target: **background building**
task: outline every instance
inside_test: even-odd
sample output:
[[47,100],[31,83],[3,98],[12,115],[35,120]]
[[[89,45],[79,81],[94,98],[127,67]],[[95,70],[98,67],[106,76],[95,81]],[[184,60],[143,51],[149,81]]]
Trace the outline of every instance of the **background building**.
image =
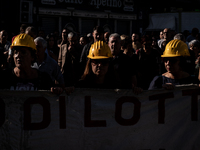
[[[132,0],[14,0],[5,0],[7,1],[0,0],[0,30],[5,29],[16,34],[19,32],[19,28],[22,23],[35,26],[39,30],[44,30],[46,34],[47,34],[56,30],[60,32],[66,26],[70,29],[79,32],[83,35],[92,32],[93,27],[97,25],[103,26],[105,31],[116,32],[123,34],[131,35],[134,32],[142,33],[148,30],[160,30],[164,26],[167,25],[163,20],[167,21],[170,24],[175,26],[174,28],[177,32],[181,32],[184,30],[191,30],[192,27],[196,27],[200,29],[199,24],[198,16],[200,16],[200,0],[171,0],[159,6],[156,0],[148,1],[150,0],[138,0],[140,1]],[[154,26],[159,22],[163,23],[163,26],[159,25],[160,29]],[[156,17],[161,19],[157,19],[157,22],[153,22]],[[171,23],[170,23],[170,18],[173,18]],[[152,26],[152,21],[154,25]]]

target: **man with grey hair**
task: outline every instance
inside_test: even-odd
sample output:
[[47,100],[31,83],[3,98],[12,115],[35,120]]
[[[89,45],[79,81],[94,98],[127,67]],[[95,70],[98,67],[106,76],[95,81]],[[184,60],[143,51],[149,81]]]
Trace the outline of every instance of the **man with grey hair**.
[[29,34],[32,38],[33,37],[34,40],[37,36],[37,32],[36,28],[32,26],[28,26],[25,31],[25,34]]
[[185,37],[182,33],[177,33],[174,37],[174,41],[175,39],[182,40],[184,42],[186,42]]
[[190,67],[190,70],[192,70],[191,74],[194,74],[198,76],[199,72],[200,64],[199,66],[200,62],[200,41],[195,39],[193,40],[188,43],[189,47],[190,57],[191,59],[192,67]]
[[36,45],[37,51],[37,62],[31,67],[36,68],[40,71],[43,72],[44,72],[50,75],[51,78],[54,83],[59,83],[59,84],[63,89],[64,87],[64,81],[63,76],[60,70],[60,68],[55,60],[48,55],[45,51],[47,47],[47,42],[41,37],[37,37],[34,41]]
[[65,82],[65,86],[74,86],[75,83],[79,80],[81,75],[80,72],[80,62],[79,62],[82,49],[81,46],[78,41],[78,37],[76,33],[72,32],[71,31],[68,35],[68,43],[66,44],[64,44],[60,47],[58,59],[58,65],[60,66],[62,74],[63,74],[64,80]]
[[133,64],[130,57],[129,56],[124,54],[121,50],[121,41],[120,36],[118,33],[114,33],[110,35],[108,45],[110,48],[111,52],[113,56],[112,63],[113,64],[115,73],[117,77],[117,79],[122,88],[132,88],[134,92],[134,93],[138,94],[138,93],[142,92],[142,89],[137,87],[136,69],[136,64]]
[[108,46],[110,47],[111,52],[113,56],[114,57],[119,56],[121,48],[121,39],[119,34],[118,33],[114,33],[110,35],[109,38]]

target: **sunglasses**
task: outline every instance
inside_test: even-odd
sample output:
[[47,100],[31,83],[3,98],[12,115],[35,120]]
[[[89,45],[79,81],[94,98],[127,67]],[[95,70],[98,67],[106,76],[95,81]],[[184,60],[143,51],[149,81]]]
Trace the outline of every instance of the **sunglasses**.
[[162,59],[164,63],[165,62],[169,62],[168,61],[173,64],[176,64],[174,63],[178,62],[179,59],[177,58],[172,58],[174,57],[170,58],[172,57],[166,57]]
[[109,61],[108,59],[91,59],[91,63],[95,64],[95,65],[99,64],[106,65],[110,62]]

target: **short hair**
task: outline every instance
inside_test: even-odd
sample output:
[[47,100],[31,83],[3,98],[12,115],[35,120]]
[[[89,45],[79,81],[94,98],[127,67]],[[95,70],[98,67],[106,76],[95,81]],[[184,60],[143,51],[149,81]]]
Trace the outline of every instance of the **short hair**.
[[174,41],[176,39],[180,40],[185,41],[185,36],[181,33],[176,34],[174,37]]
[[6,30],[1,30],[0,33],[1,35],[1,32],[6,32],[4,33],[8,34]]
[[195,35],[199,33],[199,29],[197,28],[193,28],[192,30],[192,34]]
[[20,29],[20,33],[24,33],[27,27],[27,25],[25,24],[21,24]]
[[35,42],[41,42],[44,49],[45,48],[47,47],[47,42],[48,41],[44,40],[45,39],[41,37],[37,37],[34,41]]
[[196,40],[193,40],[189,42],[189,46],[193,46],[192,45],[195,47],[200,48],[200,41],[195,39]]
[[122,40],[125,40],[130,37],[126,36],[128,35],[123,34],[120,36],[121,41]]
[[120,35],[117,33],[112,33],[109,37],[109,42],[111,38],[114,37],[119,39],[120,42],[121,40]]
[[99,26],[95,26],[93,29],[93,33],[95,30],[99,33],[104,33],[104,31],[103,27]]
[[68,32],[68,38],[71,38],[76,36],[78,35],[74,32],[70,32],[69,34]]
[[25,34],[27,32],[31,32],[36,36],[37,35],[37,31],[35,27],[31,26],[28,26],[25,31]]

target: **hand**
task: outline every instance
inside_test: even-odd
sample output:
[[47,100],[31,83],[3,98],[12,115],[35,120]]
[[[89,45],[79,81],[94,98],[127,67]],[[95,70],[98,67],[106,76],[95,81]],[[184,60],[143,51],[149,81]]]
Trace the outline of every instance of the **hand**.
[[67,95],[68,95],[74,92],[74,88],[75,90],[74,86],[70,87],[65,87],[65,91]]
[[132,85],[133,93],[137,95],[143,92],[143,89],[139,87],[135,87],[133,83]]
[[63,91],[63,88],[59,87],[51,87],[51,92],[54,94],[60,95]]
[[7,62],[8,63],[12,62],[11,61],[11,55],[8,55]]
[[74,46],[73,45],[69,45],[68,47],[68,51],[71,52],[73,52],[74,48]]
[[197,58],[195,62],[195,64],[198,64],[200,61],[200,56],[198,57]]
[[172,90],[176,87],[171,83],[167,83],[165,84],[164,84],[161,86],[167,90]]

